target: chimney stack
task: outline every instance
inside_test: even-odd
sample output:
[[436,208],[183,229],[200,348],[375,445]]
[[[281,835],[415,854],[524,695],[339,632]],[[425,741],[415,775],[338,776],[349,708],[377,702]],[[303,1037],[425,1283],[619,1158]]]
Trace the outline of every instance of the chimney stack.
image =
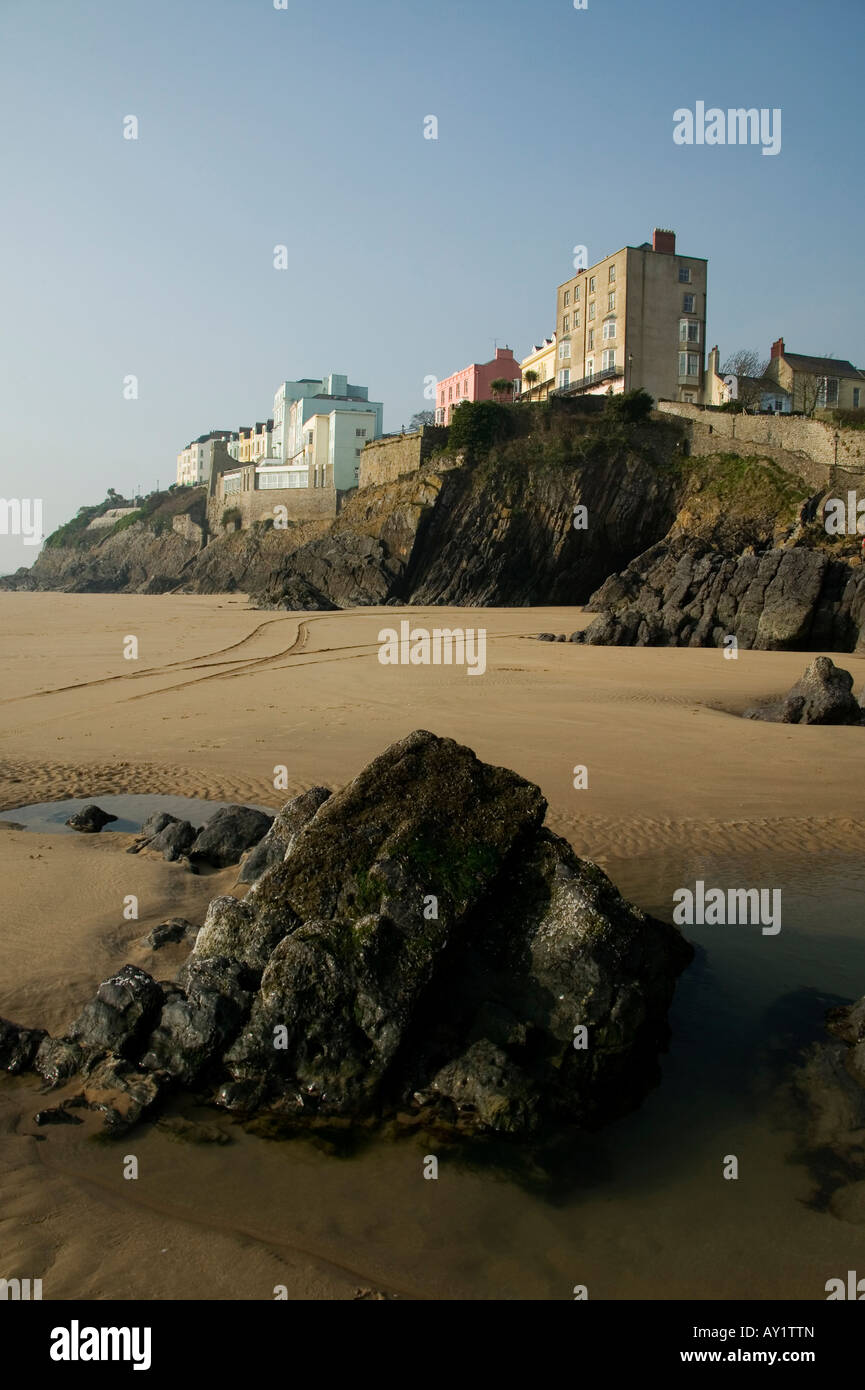
[[653,238],[652,247],[653,251],[668,254],[674,255],[676,250],[676,234],[673,230],[655,228],[653,232]]
[[771,351],[771,359],[781,358],[785,352],[785,345],[783,337],[781,337],[772,344]]

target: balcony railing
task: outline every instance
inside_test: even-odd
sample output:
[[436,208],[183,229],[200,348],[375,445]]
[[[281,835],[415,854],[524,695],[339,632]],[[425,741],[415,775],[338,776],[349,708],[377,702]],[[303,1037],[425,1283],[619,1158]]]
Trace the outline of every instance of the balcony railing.
[[611,381],[624,376],[624,368],[615,367],[605,369],[591,375],[570,383],[566,386],[557,388],[549,394],[564,396],[578,392],[590,386],[595,386],[607,381]]

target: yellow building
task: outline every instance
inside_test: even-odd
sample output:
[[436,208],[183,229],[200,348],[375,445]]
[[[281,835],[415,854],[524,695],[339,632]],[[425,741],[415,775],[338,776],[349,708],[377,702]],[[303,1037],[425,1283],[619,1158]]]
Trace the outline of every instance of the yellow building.
[[516,399],[523,401],[539,401],[547,399],[550,391],[555,386],[556,362],[556,333],[554,330],[552,337],[546,338],[542,344],[533,346],[532,351],[520,362],[522,380],[520,394]]
[[558,287],[556,310],[556,389],[573,394],[605,394],[644,388],[655,400],[700,401],[703,393],[706,309],[707,260],[677,254],[675,232],[655,228],[652,243],[626,247],[571,277]]

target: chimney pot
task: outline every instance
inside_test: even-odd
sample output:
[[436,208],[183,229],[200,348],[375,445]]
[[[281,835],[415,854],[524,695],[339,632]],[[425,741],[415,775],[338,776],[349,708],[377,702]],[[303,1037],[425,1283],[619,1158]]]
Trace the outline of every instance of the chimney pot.
[[771,350],[771,359],[775,359],[783,356],[785,349],[785,345],[783,337],[779,337],[772,345]]

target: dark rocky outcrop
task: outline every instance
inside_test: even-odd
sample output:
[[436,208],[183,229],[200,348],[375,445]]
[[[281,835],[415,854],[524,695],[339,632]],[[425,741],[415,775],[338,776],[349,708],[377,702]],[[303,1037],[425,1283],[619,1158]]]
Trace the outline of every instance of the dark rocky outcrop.
[[284,860],[300,830],[304,827],[330,795],[329,788],[315,787],[290,800],[276,816],[268,832],[251,851],[244,861],[239,878],[240,882],[255,883],[265,871]]
[[100,985],[95,999],[88,1004],[70,1029],[70,1036],[83,1050],[96,1053],[106,1051],[131,1057],[150,1032],[162,1004],[162,991],[146,972],[132,965],[125,965],[117,974]]
[[76,813],[65,822],[67,826],[81,833],[100,833],[104,826],[117,820],[116,816],[107,813],[95,804],[89,804]]
[[626,903],[604,873],[543,826],[546,805],[538,788],[507,769],[482,764],[468,748],[419,730],[386,750],[340,792],[316,788],[287,804],[275,823],[283,858],[263,872],[244,899],[215,898],[176,983],[160,983],[131,965],[104,983],[65,1039],[40,1038],[36,1066],[52,1085],[79,1067],[84,1102],[103,1111],[109,1131],[120,1133],[153,1106],[168,1085],[204,1087],[217,1104],[242,1115],[262,1109],[293,1123],[315,1118],[365,1123],[413,1109],[417,1122],[451,1126],[463,1131],[530,1135],[566,1124],[596,1127],[635,1106],[655,1080],[676,978],[694,953],[676,930]]
[[725,639],[733,635],[742,649],[783,649],[853,651],[865,620],[865,569],[854,569],[844,561],[831,558],[824,551],[795,548],[732,555],[716,550],[703,541],[681,536],[652,546],[620,573],[612,576],[591,596],[587,608],[603,614],[583,632],[581,640],[590,645],[677,646],[723,646]]
[[229,805],[216,812],[197,835],[189,847],[188,856],[192,863],[203,863],[219,868],[237,863],[244,852],[261,840],[271,827],[273,820],[272,816],[249,807],[238,805]]
[[174,820],[158,832],[144,847],[150,850],[161,852],[165,861],[174,862],[188,853],[202,831],[186,820]]
[[803,676],[781,701],[749,709],[745,713],[745,717],[757,720],[791,724],[826,724],[859,725],[865,721],[862,707],[853,694],[853,678],[850,673],[835,666],[830,658],[820,655],[807,667]]
[[209,958],[193,957],[181,971],[178,982],[181,988],[166,1000],[158,1023],[149,1040],[148,1050],[140,1062],[144,1070],[164,1072],[174,1080],[190,1085],[211,1058],[218,1056],[236,1034],[249,1009],[251,997],[243,985],[248,974],[238,962],[218,957]]

